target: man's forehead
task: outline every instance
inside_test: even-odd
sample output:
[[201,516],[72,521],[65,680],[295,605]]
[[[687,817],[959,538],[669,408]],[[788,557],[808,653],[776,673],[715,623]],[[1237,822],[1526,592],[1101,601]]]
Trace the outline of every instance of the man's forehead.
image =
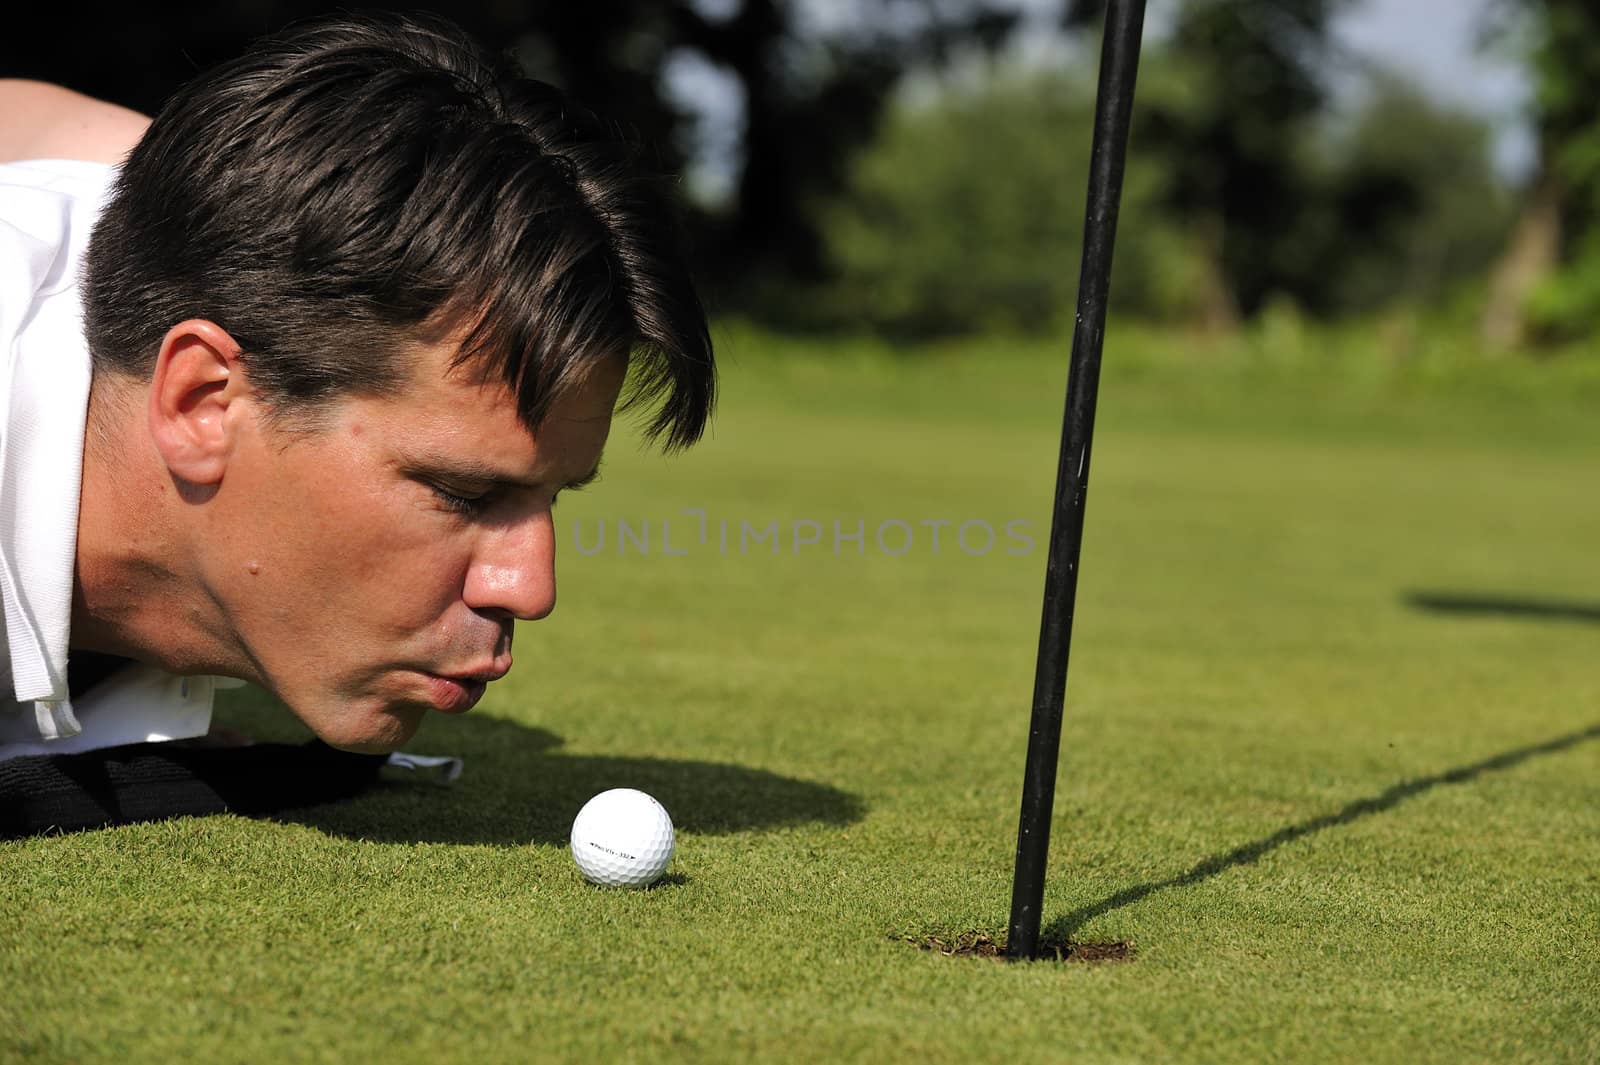
[[399,448],[418,462],[446,465],[508,483],[592,480],[627,369],[627,358],[604,358],[588,366],[560,392],[531,431],[522,419],[518,395],[485,359],[462,359],[458,340],[454,337],[411,348],[409,381],[384,412]]
[[585,411],[560,403],[531,431],[522,423],[513,401],[501,389],[498,398],[490,388],[478,402],[458,396],[453,400],[393,411],[386,435],[404,465],[479,482],[544,487],[587,483],[597,475],[601,450],[608,434],[611,414],[609,406]]
[[[417,340],[402,345],[401,359],[406,371],[401,390],[410,399],[421,404],[448,404],[514,414],[521,406],[516,385],[509,381],[506,361],[465,349],[466,337],[454,334],[433,341]],[[559,393],[549,407],[552,415],[568,420],[582,421],[609,418],[630,363],[627,353],[587,357],[551,379],[541,374],[543,385]]]

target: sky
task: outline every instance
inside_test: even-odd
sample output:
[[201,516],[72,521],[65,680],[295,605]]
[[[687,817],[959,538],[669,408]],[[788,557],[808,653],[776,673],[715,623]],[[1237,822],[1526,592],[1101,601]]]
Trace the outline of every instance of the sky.
[[[1335,37],[1356,55],[1408,75],[1442,98],[1490,115],[1514,115],[1526,93],[1526,84],[1515,64],[1482,46],[1492,11],[1507,0],[1355,0],[1335,22]],[[851,26],[861,19],[863,6],[854,0],[801,0],[800,8],[809,23],[826,30]],[[993,0],[997,6],[1009,6],[1022,12],[1026,18],[1053,25],[1064,0]],[[1182,0],[1147,0],[1147,39],[1165,32]],[[736,8],[736,0],[698,0],[705,10]]]
[[1510,45],[1488,32],[1496,0],[1362,0],[1335,24],[1335,36],[1350,52],[1407,76],[1440,101],[1482,114],[1493,122],[1496,130],[1495,158],[1498,169],[1510,178],[1524,175],[1532,164],[1534,144],[1524,113],[1531,88],[1520,67],[1506,54]]

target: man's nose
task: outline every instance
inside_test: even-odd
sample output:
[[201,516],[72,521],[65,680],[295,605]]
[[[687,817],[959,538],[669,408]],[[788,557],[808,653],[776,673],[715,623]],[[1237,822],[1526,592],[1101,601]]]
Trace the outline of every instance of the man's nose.
[[519,620],[537,620],[548,616],[554,609],[556,597],[554,564],[555,540],[553,517],[547,507],[520,520],[484,530],[467,577],[463,597],[469,607],[487,613],[505,613]]

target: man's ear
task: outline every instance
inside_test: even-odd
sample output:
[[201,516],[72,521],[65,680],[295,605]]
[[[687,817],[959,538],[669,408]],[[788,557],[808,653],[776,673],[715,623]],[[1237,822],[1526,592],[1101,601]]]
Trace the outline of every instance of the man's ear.
[[169,471],[178,478],[195,486],[220,484],[239,429],[239,418],[249,405],[241,402],[247,392],[239,345],[220,325],[195,318],[171,327],[162,341],[151,383],[147,412],[150,434]]

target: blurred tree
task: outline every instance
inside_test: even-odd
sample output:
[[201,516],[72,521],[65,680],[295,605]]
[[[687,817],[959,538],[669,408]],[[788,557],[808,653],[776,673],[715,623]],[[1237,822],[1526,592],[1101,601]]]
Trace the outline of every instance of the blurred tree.
[[[1168,50],[1150,64],[1135,134],[1135,149],[1158,154],[1172,175],[1169,207],[1187,221],[1205,272],[1206,319],[1219,327],[1257,311],[1277,292],[1295,296],[1293,280],[1305,276],[1305,255],[1294,233],[1308,197],[1303,153],[1313,120],[1325,109],[1327,91],[1323,81],[1329,19],[1349,0],[1190,0],[1179,8]],[[1068,4],[1068,24],[1085,18],[1091,9],[1080,0]]]
[[818,205],[843,182],[849,157],[875,133],[880,114],[905,69],[941,62],[967,47],[991,53],[1007,39],[1017,17],[982,0],[918,5],[921,18],[894,18],[894,0],[875,0],[859,5],[848,28],[828,34],[802,32],[795,0],[742,0],[732,17],[713,19],[692,2],[673,5],[677,39],[737,76],[746,107],[742,162],[732,209],[707,225],[707,264],[730,286],[749,279],[816,280],[822,272],[822,250],[816,215]]
[[1307,209],[1313,221],[1294,227],[1309,251],[1302,274],[1291,282],[1311,310],[1335,315],[1376,309],[1399,302],[1430,303],[1445,297],[1455,285],[1482,277],[1499,252],[1510,229],[1512,208],[1508,192],[1494,176],[1489,151],[1489,128],[1483,119],[1439,107],[1420,91],[1394,76],[1378,75],[1370,98],[1349,129],[1326,139],[1324,188]]
[[1520,220],[1495,274],[1484,318],[1485,336],[1495,344],[1512,345],[1528,340],[1557,340],[1590,332],[1600,325],[1600,110],[1600,9],[1590,0],[1500,0],[1490,32],[1513,35],[1525,41],[1535,87],[1533,109],[1539,145],[1537,169],[1527,194]]
[[[813,325],[865,325],[893,335],[920,336],[999,329],[1029,331],[1058,327],[1072,318],[1077,280],[1093,112],[1093,83],[1068,74],[1038,73],[1031,75],[952,79],[901,99],[889,110],[880,135],[856,160],[845,189],[823,215],[834,279],[821,299],[808,295],[801,311]],[[1189,317],[1196,278],[1180,232],[1156,206],[1170,193],[1163,168],[1150,158],[1133,156],[1125,180],[1122,233],[1111,294],[1115,307],[1150,317]]]
[[[1064,324],[1073,312],[1095,87],[1084,77],[1044,72],[949,81],[892,105],[879,136],[857,159],[844,192],[823,216],[835,280],[824,298],[803,300],[811,322],[861,323],[895,334],[933,334],[1002,328],[1034,331]],[[1299,197],[1274,236],[1296,252],[1277,260],[1271,289],[1316,315],[1331,316],[1438,299],[1464,280],[1480,277],[1502,244],[1509,224],[1509,197],[1492,176],[1485,123],[1441,108],[1395,78],[1378,78],[1367,105],[1342,128],[1296,132],[1305,147],[1291,157]],[[1209,310],[1214,267],[1197,249],[1165,152],[1145,143],[1130,154],[1111,297],[1116,310],[1158,320],[1201,320]],[[1151,52],[1151,96],[1183,98],[1162,49]]]

